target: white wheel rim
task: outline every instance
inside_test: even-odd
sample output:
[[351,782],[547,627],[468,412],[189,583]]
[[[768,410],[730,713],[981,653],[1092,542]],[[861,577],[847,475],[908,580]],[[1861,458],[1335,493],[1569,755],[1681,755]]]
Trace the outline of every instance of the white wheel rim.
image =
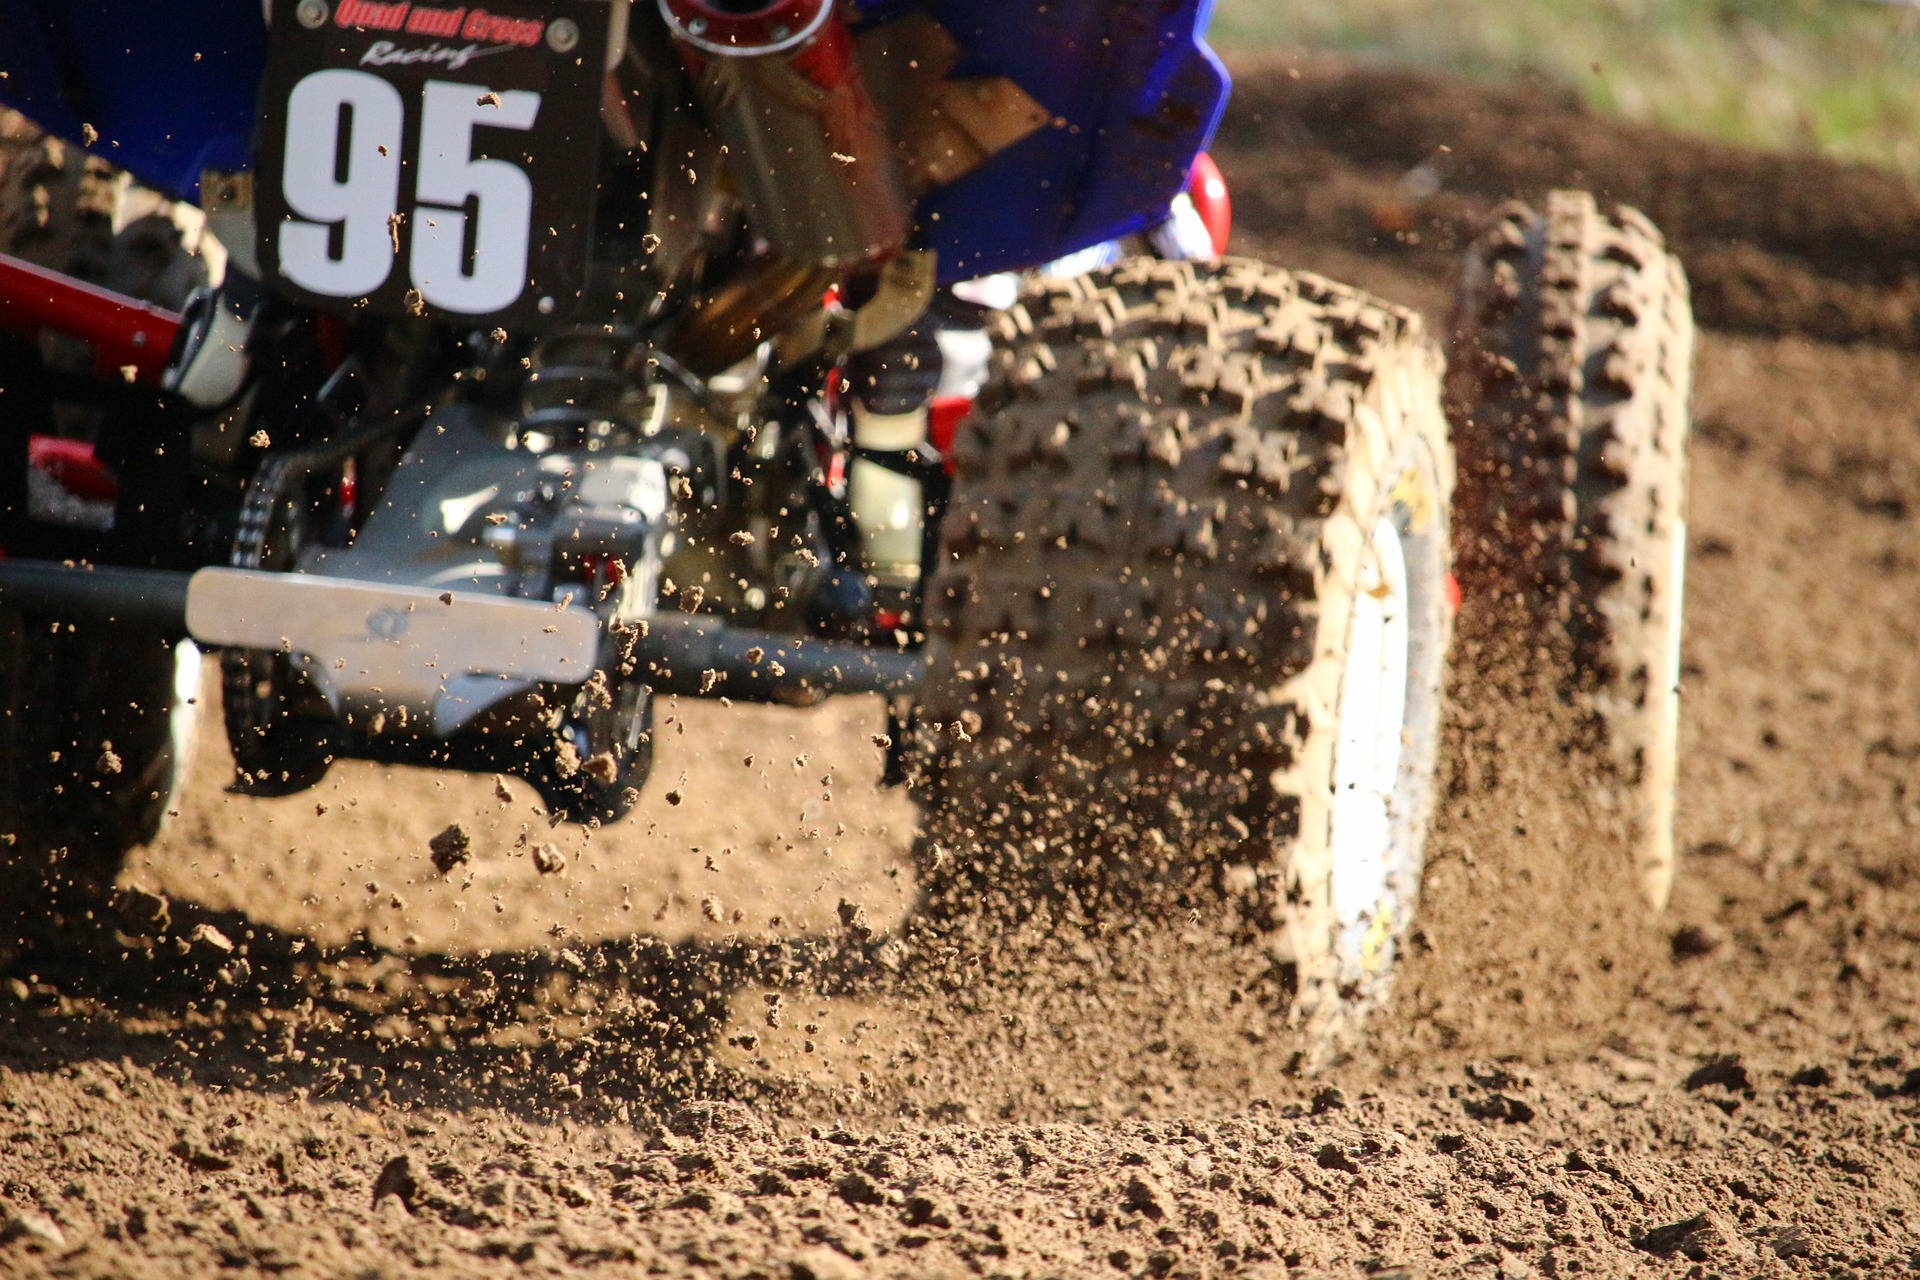
[[1667,742],[1677,742],[1679,731],[1680,698],[1679,693],[1682,671],[1682,647],[1686,566],[1687,562],[1687,524],[1682,520],[1677,522],[1672,549],[1666,617],[1668,628],[1664,681],[1661,692],[1665,697],[1664,720],[1660,728]]
[[1330,840],[1332,851],[1332,898],[1344,953],[1370,969],[1376,967],[1391,930],[1392,851],[1397,817],[1395,799],[1399,787],[1406,724],[1411,635],[1407,565],[1400,532],[1392,519],[1382,519],[1374,530],[1357,584],[1340,705]]
[[198,742],[200,723],[199,696],[203,678],[203,652],[192,640],[184,640],[175,646],[174,699],[169,721],[169,733],[172,749],[173,773],[161,820],[162,830],[177,810]]

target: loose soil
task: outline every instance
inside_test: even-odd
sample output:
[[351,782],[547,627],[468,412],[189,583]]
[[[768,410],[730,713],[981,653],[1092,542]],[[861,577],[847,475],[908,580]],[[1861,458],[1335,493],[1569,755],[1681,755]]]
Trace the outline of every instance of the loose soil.
[[[169,836],[128,867],[150,940],[101,928],[0,975],[0,1274],[67,1276],[648,1274],[828,1278],[893,1275],[1889,1275],[1920,1267],[1920,561],[1920,386],[1911,285],[1920,196],[1887,176],[1806,160],[1739,153],[1598,120],[1548,95],[1277,58],[1248,67],[1219,151],[1241,205],[1240,251],[1340,277],[1443,316],[1454,247],[1500,195],[1578,181],[1638,203],[1666,226],[1694,272],[1707,325],[1699,358],[1677,893],[1656,921],[1635,910],[1614,820],[1501,650],[1497,604],[1466,601],[1442,801],[1419,930],[1392,1003],[1349,1057],[1314,1076],[1199,906],[892,939],[912,897],[908,805],[876,789],[878,707],[855,701],[810,712],[674,705],[645,811],[613,829],[549,830],[525,790],[480,779],[344,765],[315,793],[273,802],[229,796],[211,736]],[[469,835],[472,860],[440,875],[428,843],[452,822]]]

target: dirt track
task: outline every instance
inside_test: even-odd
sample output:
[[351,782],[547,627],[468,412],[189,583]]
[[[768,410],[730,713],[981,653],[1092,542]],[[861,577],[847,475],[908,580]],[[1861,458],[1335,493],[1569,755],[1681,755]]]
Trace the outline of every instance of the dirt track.
[[[227,796],[209,759],[171,836],[128,873],[172,900],[171,943],[100,966],[44,959],[0,988],[0,1274],[531,1274],[563,1269],[740,1276],[1153,1274],[1888,1274],[1920,1269],[1920,589],[1920,361],[1900,326],[1920,198],[1877,175],[1707,149],[1587,120],[1560,104],[1414,79],[1274,63],[1248,78],[1220,157],[1242,196],[1241,251],[1346,278],[1440,315],[1452,240],[1509,185],[1529,193],[1578,171],[1669,219],[1704,288],[1692,523],[1679,889],[1664,920],[1634,924],[1604,816],[1545,728],[1486,689],[1460,689],[1420,937],[1374,1040],[1322,1079],[1297,1077],[1287,1040],[1237,988],[1235,956],[1185,916],[1119,922],[1097,934],[1031,928],[895,973],[858,941],[897,920],[909,895],[904,802],[873,799],[872,710],[857,704],[813,714],[682,706],[663,746],[653,815],[585,837],[548,834],[522,791],[503,806],[489,781],[344,768],[317,794],[271,804]],[[433,875],[425,841],[452,820],[476,836],[472,884]],[[567,871],[543,878],[514,846],[522,828],[562,845]],[[1443,143],[1459,167],[1431,197],[1405,175]],[[1710,172],[1722,214],[1685,213],[1694,165]],[[1813,248],[1806,227],[1855,227],[1859,248]],[[1716,263],[1746,262],[1746,295]]]

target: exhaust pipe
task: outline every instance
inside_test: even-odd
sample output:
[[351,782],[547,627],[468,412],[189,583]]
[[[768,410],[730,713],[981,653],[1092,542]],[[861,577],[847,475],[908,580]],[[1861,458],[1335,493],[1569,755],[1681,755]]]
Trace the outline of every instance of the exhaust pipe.
[[866,89],[852,36],[833,0],[658,0],[659,8],[713,128],[727,148],[731,176],[743,194],[753,231],[768,243],[774,256],[809,266],[852,268],[885,260],[905,246],[910,230],[910,208],[884,120]]

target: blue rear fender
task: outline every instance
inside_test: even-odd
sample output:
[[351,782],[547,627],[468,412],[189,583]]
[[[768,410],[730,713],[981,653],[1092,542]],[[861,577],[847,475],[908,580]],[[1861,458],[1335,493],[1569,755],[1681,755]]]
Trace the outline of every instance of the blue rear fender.
[[268,36],[260,0],[178,0],[171,4],[142,0],[0,0],[0,103],[18,109],[46,131],[79,144],[86,124],[98,131],[97,153],[174,199],[195,200],[203,170],[233,172],[248,168]]
[[922,243],[939,251],[942,277],[956,279],[1030,267],[1142,229],[1161,219],[1188,178],[1194,158],[1211,140],[1229,95],[1229,77],[1203,38],[1213,0],[1050,0],[898,0],[861,6],[862,22],[879,23],[915,10],[926,11],[952,34],[965,51],[955,75],[1008,76],[1050,112],[1054,122],[949,186],[927,194],[918,210]]
[[[1202,38],[1213,0],[1050,0],[874,0],[860,8],[863,26],[924,10],[947,28],[964,50],[956,75],[1008,76],[1050,112],[1054,122],[919,203],[919,242],[939,252],[942,278],[951,280],[1032,266],[1141,229],[1162,217],[1217,124],[1229,91],[1226,73]],[[0,103],[17,108],[43,128],[78,144],[87,125],[99,133],[95,151],[171,198],[194,201],[203,172],[249,169],[258,95],[267,55],[267,34],[260,0],[0,0]]]

